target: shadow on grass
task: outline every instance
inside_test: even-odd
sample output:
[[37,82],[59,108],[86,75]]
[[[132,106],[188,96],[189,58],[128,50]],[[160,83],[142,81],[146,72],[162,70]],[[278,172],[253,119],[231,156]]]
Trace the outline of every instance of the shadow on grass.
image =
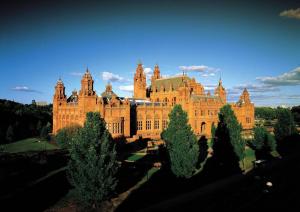
[[66,177],[65,171],[62,171],[26,189],[21,191],[19,191],[12,196],[0,199],[0,211],[43,211],[51,206],[68,193],[70,186]]
[[213,158],[209,158],[204,166],[202,171],[189,179],[179,178],[175,177],[172,173],[169,168],[163,168],[158,171],[145,183],[138,189],[133,192],[117,209],[117,211],[134,211],[143,209],[160,202],[177,196],[184,193],[189,192],[200,187],[226,177],[236,174],[223,169],[219,165]]
[[156,155],[152,155],[148,154],[134,162],[129,162],[123,161],[118,173],[117,177],[119,181],[117,186],[116,193],[119,194],[126,191],[137,184],[147,173],[151,168],[153,164],[153,163],[157,161],[157,159]]
[[115,138],[114,141],[116,145],[116,149],[118,158],[118,160],[124,160],[132,153],[134,153],[146,148],[147,148],[147,144],[150,139],[140,139],[137,141],[129,143],[126,142],[126,138],[124,137],[118,137],[120,138]]

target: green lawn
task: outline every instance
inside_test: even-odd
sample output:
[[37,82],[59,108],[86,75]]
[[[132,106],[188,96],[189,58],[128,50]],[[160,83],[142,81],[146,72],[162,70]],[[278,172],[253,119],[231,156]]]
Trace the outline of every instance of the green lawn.
[[38,151],[49,150],[58,149],[58,147],[53,145],[46,141],[42,140],[38,138],[30,138],[22,140],[12,143],[3,145],[4,151],[5,152],[13,153],[31,151]]
[[[245,154],[244,165],[245,166],[244,169],[247,170],[251,169],[253,168],[253,164],[252,161],[256,160],[255,156],[255,152],[250,148],[246,148],[245,152],[246,156]],[[241,166],[242,168],[244,167],[242,166]]]

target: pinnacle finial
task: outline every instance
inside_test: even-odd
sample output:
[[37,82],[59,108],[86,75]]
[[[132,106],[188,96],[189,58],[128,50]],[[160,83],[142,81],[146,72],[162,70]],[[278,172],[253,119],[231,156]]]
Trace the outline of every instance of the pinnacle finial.
[[58,83],[63,83],[60,75],[59,78],[57,82]]

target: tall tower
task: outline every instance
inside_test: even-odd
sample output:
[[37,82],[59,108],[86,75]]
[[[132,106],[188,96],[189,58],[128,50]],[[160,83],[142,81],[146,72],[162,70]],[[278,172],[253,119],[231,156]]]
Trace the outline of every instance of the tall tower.
[[56,86],[55,87],[55,93],[53,99],[53,103],[61,103],[65,101],[66,101],[65,88],[63,83],[61,79],[60,78],[57,82]]
[[66,104],[67,100],[65,93],[65,88],[63,83],[61,79],[59,79],[55,87],[55,93],[53,97],[53,133],[56,133],[59,128],[60,130],[59,122],[60,124],[60,120],[58,120],[58,111],[60,106]]
[[145,99],[146,97],[146,76],[145,74],[141,63],[139,63],[137,67],[136,72],[134,76],[134,98]]
[[153,74],[151,78],[151,80],[152,86],[154,83],[154,81],[161,78],[159,66],[157,65],[155,65]]
[[226,93],[225,89],[222,85],[222,81],[220,78],[218,86],[215,90],[214,94],[216,95],[214,96],[219,96],[224,104],[225,102],[226,104]]
[[95,91],[93,89],[93,84],[94,82],[90,73],[88,69],[88,67],[85,73],[82,78],[81,83],[81,89],[79,93],[80,96],[93,96],[95,95]]

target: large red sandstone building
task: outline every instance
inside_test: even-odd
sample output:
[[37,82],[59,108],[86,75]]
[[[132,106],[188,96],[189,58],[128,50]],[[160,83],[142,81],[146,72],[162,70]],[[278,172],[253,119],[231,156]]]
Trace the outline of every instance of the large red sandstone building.
[[[168,124],[168,115],[175,104],[180,104],[187,113],[189,118],[189,122],[195,134],[201,136],[201,135],[210,136],[211,128],[212,124],[217,124],[218,120],[218,113],[220,109],[226,103],[226,91],[222,84],[221,79],[212,96],[209,92],[205,93],[203,86],[194,79],[184,75],[165,78],[161,77],[159,68],[156,64],[151,80],[151,84],[148,88],[146,82],[146,76],[142,64],[138,64],[134,78],[134,89],[133,98],[125,98],[119,97],[114,93],[110,84],[106,85],[106,89],[99,97],[94,90],[94,82],[91,75],[88,70],[83,76],[81,82],[81,88],[79,92],[73,91],[71,96],[67,98],[64,85],[62,81],[58,79],[53,100],[53,133],[57,133],[59,129],[76,124],[83,125],[87,112],[91,111],[100,112],[101,116],[105,119],[107,126],[113,137],[123,136],[133,140],[141,137],[155,139],[160,138],[161,131],[166,128]],[[254,105],[250,100],[249,94],[245,88],[241,95],[239,101],[235,103],[229,103],[232,107],[239,121],[242,125],[243,129],[252,129],[254,125]]]

